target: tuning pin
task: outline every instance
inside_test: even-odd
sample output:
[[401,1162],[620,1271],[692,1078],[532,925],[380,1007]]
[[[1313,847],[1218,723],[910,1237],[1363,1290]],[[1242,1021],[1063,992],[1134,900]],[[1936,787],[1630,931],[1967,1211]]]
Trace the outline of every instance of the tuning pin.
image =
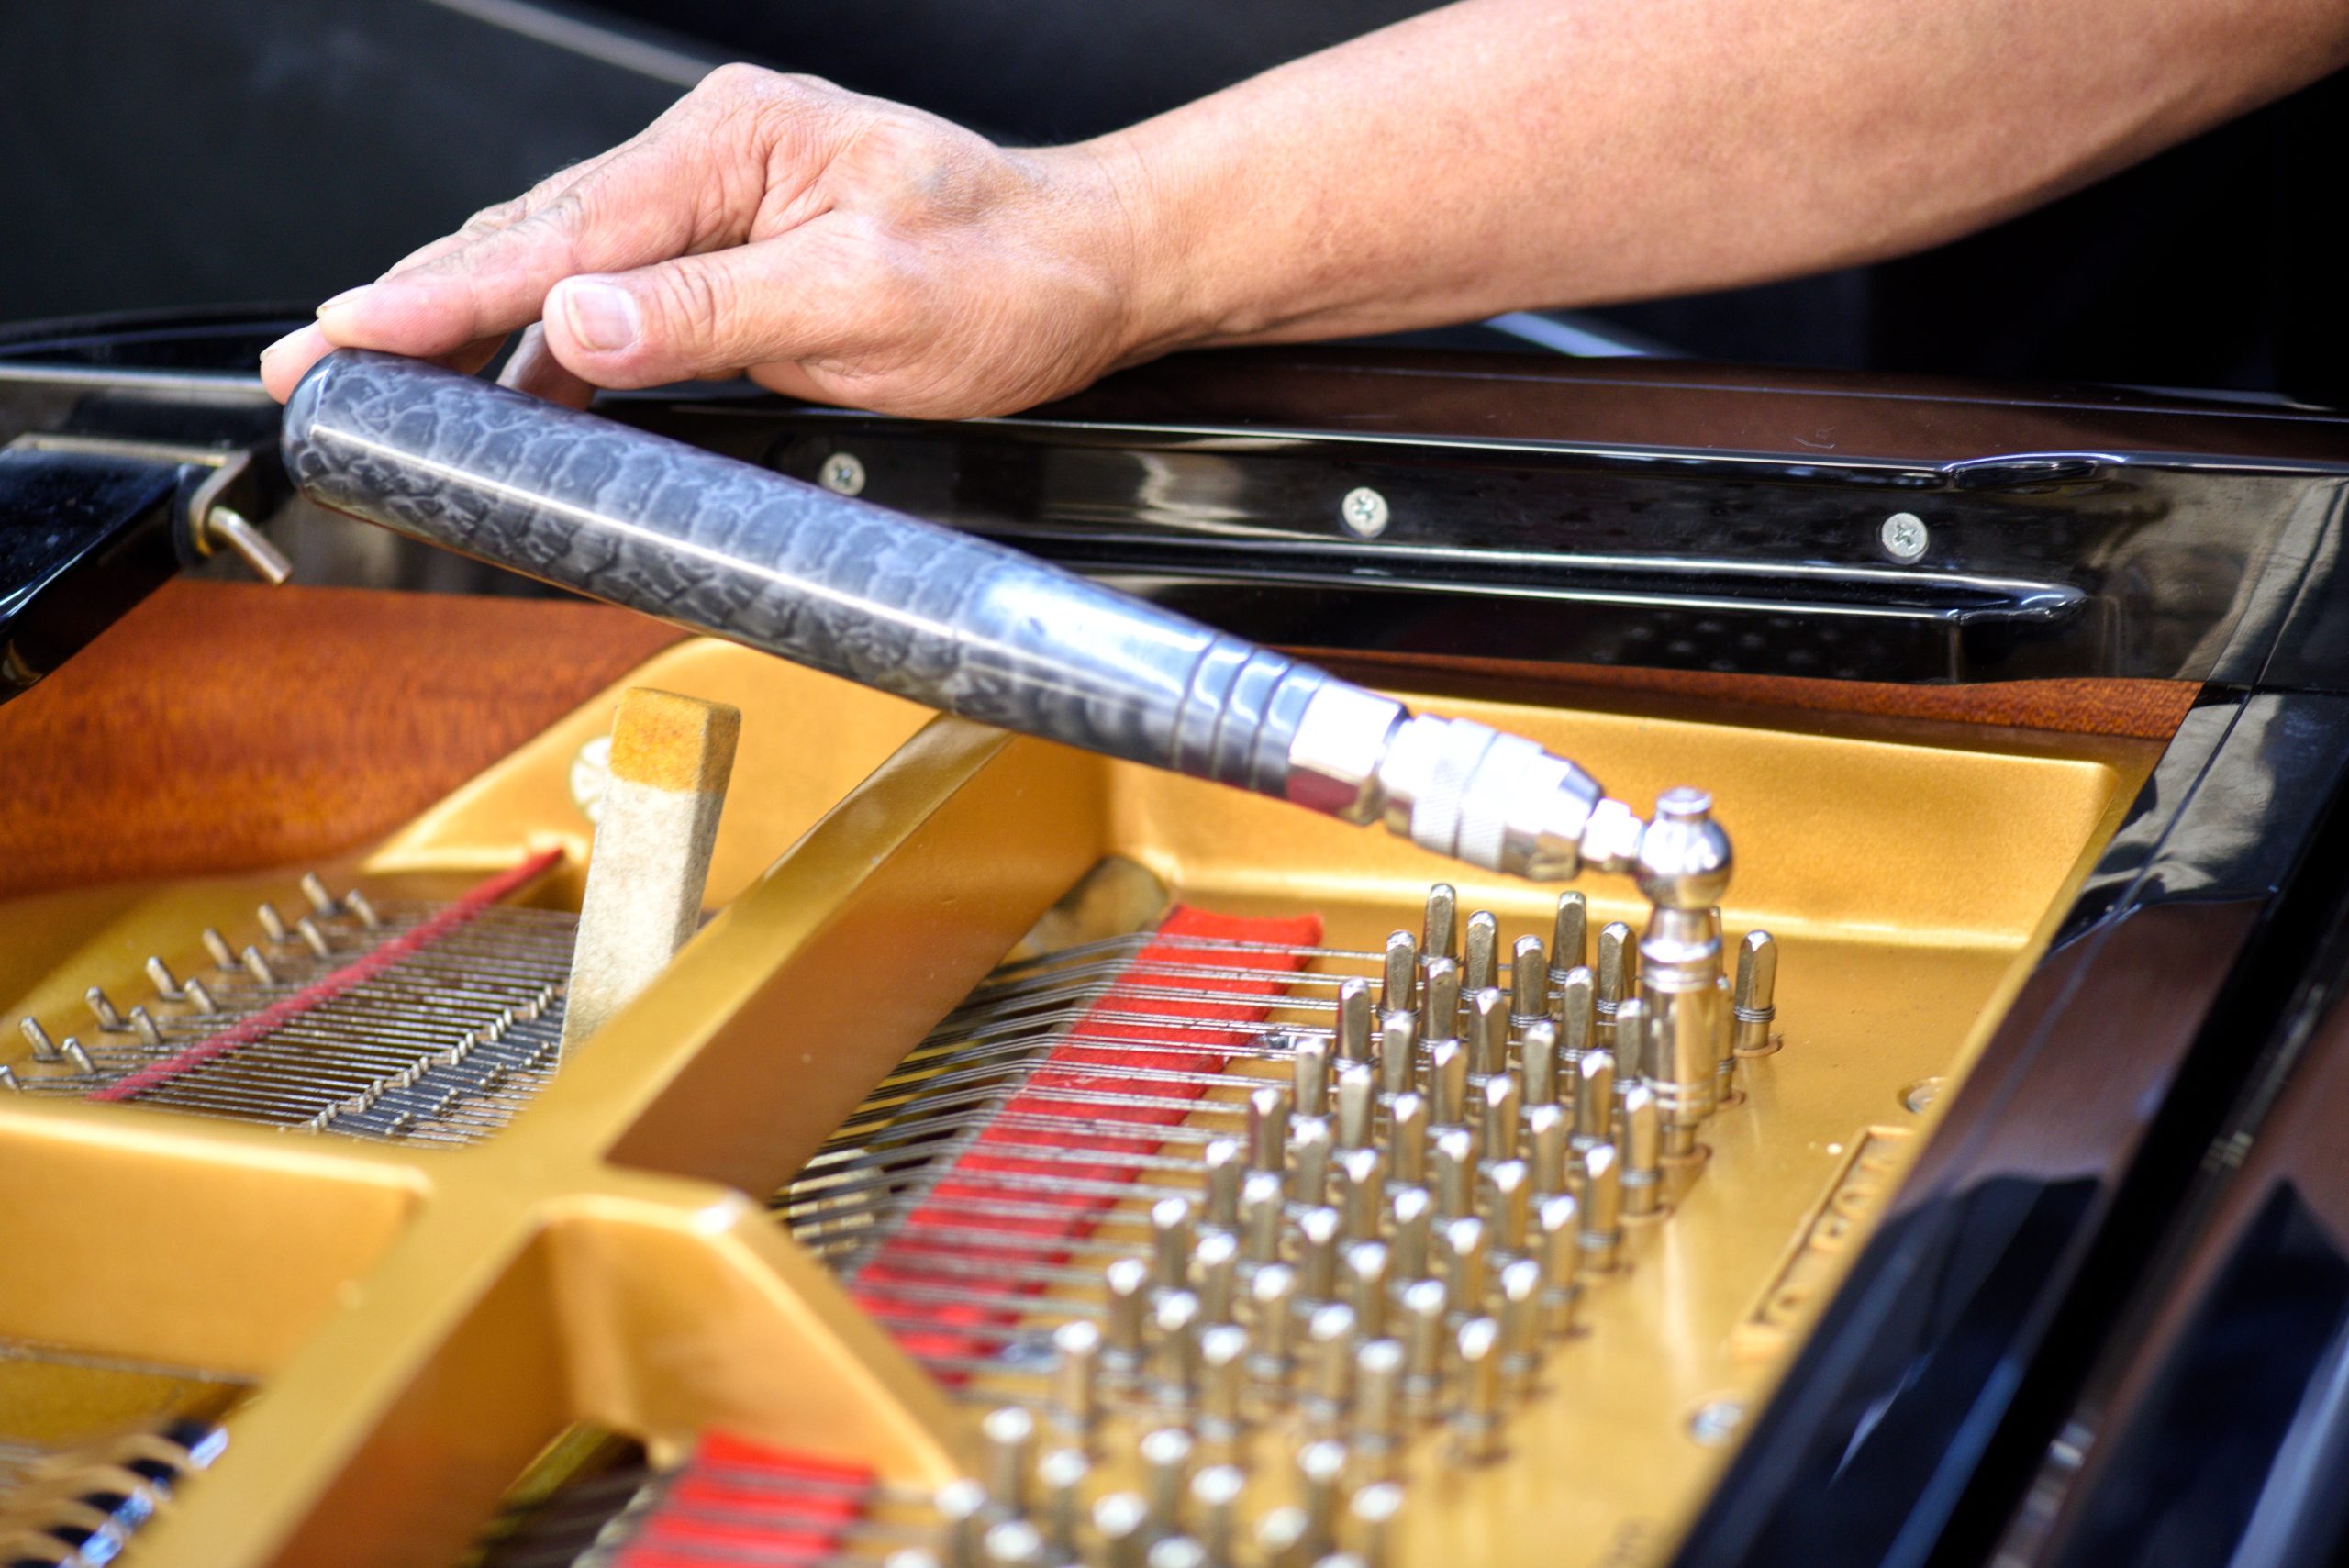
[[1466,1118],[1466,1091],[1468,1080],[1467,1047],[1460,1040],[1448,1039],[1433,1040],[1429,1052],[1429,1081],[1432,1122],[1438,1127],[1446,1128],[1464,1125]]
[[1492,1231],[1493,1245],[1502,1253],[1520,1257],[1527,1251],[1531,1186],[1529,1168],[1522,1161],[1508,1160],[1486,1166],[1483,1179],[1483,1216]]
[[1416,1015],[1407,1011],[1393,1011],[1384,1015],[1378,1055],[1382,1092],[1390,1098],[1411,1092],[1417,1081],[1418,1030]]
[[1330,1039],[1313,1035],[1300,1035],[1293,1038],[1291,1061],[1294,1114],[1300,1117],[1322,1117],[1329,1114],[1332,1045]]
[[1575,1095],[1575,1119],[1573,1144],[1577,1152],[1610,1139],[1614,1105],[1615,1059],[1610,1051],[1595,1048],[1586,1052],[1577,1065],[1579,1080]]
[[1374,1068],[1366,1063],[1350,1062],[1340,1067],[1337,1090],[1337,1142],[1341,1151],[1361,1151],[1373,1147],[1375,1140],[1375,1117],[1377,1088]]
[[1349,1438],[1361,1475],[1369,1482],[1382,1482],[1390,1479],[1402,1430],[1403,1385],[1407,1357],[1401,1342],[1378,1337],[1365,1341],[1357,1352],[1355,1373],[1355,1406]]
[[1052,1376],[1050,1411],[1054,1425],[1075,1440],[1081,1450],[1089,1451],[1099,1411],[1097,1383],[1103,1351],[1103,1334],[1091,1320],[1075,1319],[1057,1327],[1052,1338],[1057,1357]]
[[41,1062],[53,1062],[60,1060],[60,1053],[52,1040],[37,1019],[29,1016],[20,1017],[19,1030],[30,1047],[33,1060]]
[[1620,1184],[1623,1215],[1628,1218],[1653,1218],[1664,1211],[1662,1183],[1663,1132],[1658,1102],[1648,1084],[1635,1083],[1623,1100],[1624,1142],[1624,1165]]
[[1154,1340],[1151,1355],[1151,1395],[1161,1404],[1177,1408],[1187,1407],[1196,1398],[1198,1368],[1199,1302],[1188,1290],[1165,1292],[1158,1297],[1153,1314]]
[[1520,1397],[1531,1390],[1541,1358],[1541,1296],[1543,1278],[1540,1263],[1521,1257],[1506,1264],[1499,1273],[1501,1345],[1501,1373],[1505,1387]]
[[941,1522],[945,1562],[952,1568],[974,1568],[980,1560],[981,1540],[990,1513],[985,1487],[973,1479],[957,1479],[941,1485],[933,1496],[933,1507]]
[[1472,1216],[1448,1221],[1437,1233],[1442,1274],[1447,1288],[1447,1307],[1454,1318],[1481,1312],[1490,1285],[1491,1253],[1489,1234],[1483,1221]]
[[1217,1324],[1201,1335],[1199,1362],[1199,1406],[1196,1422],[1199,1440],[1213,1462],[1229,1463],[1236,1455],[1246,1423],[1246,1389],[1250,1340],[1246,1331],[1233,1324]]
[[1246,1473],[1233,1464],[1224,1463],[1203,1467],[1193,1478],[1191,1489],[1194,1529],[1211,1563],[1226,1566],[1236,1562],[1238,1504],[1246,1487]]
[[1403,1392],[1405,1406],[1416,1416],[1425,1416],[1440,1407],[1443,1385],[1449,1295],[1446,1285],[1436,1280],[1419,1280],[1406,1286],[1397,1299],[1400,1335],[1405,1352]]
[[1330,1169],[1335,1151],[1332,1125],[1326,1116],[1297,1116],[1291,1124],[1289,1200],[1310,1207],[1327,1202]]
[[992,1503],[1001,1511],[1017,1517],[1028,1512],[1028,1483],[1036,1440],[1036,1422],[1026,1408],[1013,1406],[990,1410],[981,1421],[981,1435],[985,1452],[985,1483]]
[[1417,1186],[1427,1181],[1430,1127],[1429,1106],[1423,1096],[1412,1091],[1395,1096],[1388,1107],[1388,1144],[1391,1178],[1399,1184]]
[[1733,997],[1733,1051],[1739,1058],[1766,1055],[1776,1049],[1771,1029],[1776,1016],[1775,989],[1777,968],[1777,945],[1770,933],[1764,930],[1749,931],[1740,945]]
[[1561,1090],[1569,1106],[1579,1087],[1577,1070],[1582,1058],[1595,1046],[1595,984],[1591,970],[1578,965],[1563,978],[1552,1014],[1558,1032]]
[[161,955],[150,955],[145,960],[144,972],[160,1000],[175,1001],[182,999],[177,978]]
[[1368,1063],[1372,1059],[1372,993],[1367,982],[1359,978],[1348,978],[1340,984],[1334,1036],[1337,1060],[1342,1063]]
[[68,1036],[61,1043],[59,1048],[61,1058],[74,1074],[83,1076],[95,1075],[96,1070],[89,1054],[75,1037]]
[[4,1062],[0,1062],[0,1090],[17,1093],[23,1093],[22,1085],[11,1067]]
[[1352,1149],[1341,1154],[1336,1162],[1337,1207],[1341,1217],[1343,1236],[1349,1240],[1366,1241],[1377,1239],[1386,1195],[1385,1161],[1375,1149]]
[[1281,1176],[1261,1171],[1250,1173],[1243,1181],[1239,1213],[1245,1263],[1258,1269],[1277,1262],[1286,1205],[1286,1189]]
[[1299,1449],[1297,1458],[1298,1503],[1307,1516],[1306,1548],[1316,1558],[1330,1550],[1334,1541],[1339,1496],[1348,1464],[1348,1451],[1341,1441],[1324,1440],[1308,1442]]
[[1532,1190],[1540,1197],[1569,1190],[1567,1159],[1571,1129],[1564,1111],[1557,1105],[1538,1105],[1526,1116],[1524,1137]]
[[1461,1383],[1460,1399],[1453,1413],[1452,1426],[1462,1457],[1470,1463],[1486,1463],[1498,1456],[1502,1388],[1500,1326],[1491,1318],[1476,1317],[1460,1326],[1455,1343]]
[[1560,984],[1568,972],[1586,962],[1587,903],[1586,895],[1577,890],[1561,893],[1557,901],[1550,954],[1550,963],[1553,985]]
[[200,1015],[216,1015],[219,1009],[216,999],[201,979],[191,977],[183,982],[183,990],[189,1005]]
[[358,917],[362,927],[370,930],[380,929],[382,921],[371,903],[360,889],[353,887],[345,894],[342,901],[346,908]]
[[1534,1235],[1536,1259],[1542,1267],[1542,1322],[1544,1335],[1559,1338],[1572,1331],[1580,1290],[1579,1208],[1575,1197],[1562,1194],[1544,1198],[1536,1209]]
[[1145,1568],[1144,1557],[1148,1545],[1148,1507],[1143,1498],[1137,1494],[1123,1492],[1107,1494],[1096,1502],[1093,1511],[1094,1536],[1099,1546],[1103,1568]]
[[1392,1277],[1406,1280],[1428,1278],[1431,1272],[1431,1234],[1437,1217],[1435,1204],[1430,1193],[1421,1186],[1405,1186],[1395,1189],[1390,1197],[1389,1268]]
[[1264,1568],[1319,1568],[1309,1549],[1309,1525],[1303,1508],[1285,1504],[1268,1510],[1259,1518],[1255,1531],[1254,1560]]
[[1199,1235],[1192,1253],[1192,1285],[1200,1301],[1202,1319],[1208,1323],[1229,1323],[1235,1320],[1241,1247],[1236,1236],[1230,1232],[1215,1231]]
[[289,940],[291,933],[282,916],[272,902],[264,900],[257,906],[256,915],[265,935],[272,943],[284,944]]
[[222,971],[232,971],[238,967],[238,957],[234,949],[216,928],[206,927],[201,934],[201,941],[217,967]]
[[278,980],[273,968],[257,946],[249,944],[242,951],[242,965],[257,983],[264,986],[273,986]]
[[1349,1510],[1354,1524],[1361,1568],[1392,1568],[1395,1521],[1400,1510],[1404,1495],[1402,1487],[1388,1481],[1363,1486],[1354,1493]]
[[1105,1340],[1098,1357],[1102,1371],[1113,1379],[1125,1380],[1138,1373],[1142,1357],[1150,1278],[1149,1266],[1141,1258],[1129,1256],[1117,1259],[1107,1265],[1104,1277],[1108,1302]]
[[1620,1249],[1621,1204],[1620,1173],[1618,1151],[1611,1144],[1599,1144],[1583,1154],[1581,1253],[1581,1267],[1585,1273],[1608,1273],[1616,1269]]
[[102,987],[91,986],[84,992],[84,999],[100,1030],[107,1032],[125,1032],[128,1027]]
[[1457,1035],[1462,986],[1458,963],[1451,958],[1436,958],[1427,961],[1419,1022],[1419,1036],[1430,1043]]
[[160,1049],[163,1042],[160,1026],[145,1006],[133,1005],[129,1017],[133,1031],[143,1045],[150,1049]]
[[1295,1274],[1287,1265],[1276,1262],[1259,1267],[1250,1279],[1251,1321],[1250,1373],[1260,1385],[1276,1389],[1287,1384],[1293,1361],[1293,1326],[1296,1297]]
[[1333,1299],[1337,1293],[1337,1252],[1342,1229],[1342,1218],[1336,1209],[1324,1207],[1307,1207],[1296,1219],[1297,1290],[1306,1301],[1319,1302]]
[[1383,1015],[1397,1011],[1416,1011],[1419,948],[1408,931],[1397,930],[1389,934],[1385,947],[1378,1012]]
[[1618,1009],[1624,999],[1638,994],[1634,971],[1636,946],[1631,929],[1625,922],[1614,921],[1603,927],[1598,937],[1594,995],[1594,1046],[1615,1050],[1614,1025]]
[[[1643,999],[1636,996],[1626,998],[1618,1009],[1613,1053],[1617,1065],[1613,1085],[1614,1103],[1613,1124],[1619,1134],[1623,1124],[1624,1106],[1630,1091],[1644,1078],[1653,1081],[1655,1066],[1654,1053],[1651,1049],[1649,1018]],[[1709,1083],[1709,1062],[1705,1066]]]
[[1144,1496],[1150,1533],[1156,1538],[1180,1530],[1184,1500],[1188,1489],[1194,1445],[1190,1434],[1177,1428],[1162,1428],[1144,1434],[1136,1448],[1144,1475]]
[[1535,1018],[1547,1018],[1550,976],[1541,938],[1531,935],[1520,937],[1512,947],[1510,969],[1510,1011],[1512,1027],[1520,1030]]
[[1280,1084],[1264,1084],[1252,1091],[1247,1105],[1247,1130],[1254,1170],[1277,1175],[1284,1173],[1289,1133],[1290,1106],[1289,1091]]
[[1508,999],[1500,990],[1488,986],[1474,992],[1469,1000],[1467,1041],[1469,1048],[1468,1071],[1472,1076],[1485,1080],[1505,1075],[1508,1070],[1508,1050],[1509,1025]]
[[1559,1061],[1554,1025],[1545,1018],[1529,1022],[1522,1030],[1520,1050],[1524,1104],[1529,1111],[1543,1105],[1555,1106],[1561,1102],[1558,1073]]
[[1037,1478],[1042,1492],[1041,1510],[1048,1551],[1052,1564],[1065,1564],[1076,1562],[1084,1516],[1084,1490],[1092,1468],[1086,1454],[1068,1448],[1048,1451],[1038,1463]]
[[1464,991],[1471,993],[1495,986],[1497,978],[1498,936],[1497,917],[1489,911],[1479,910],[1471,914],[1467,921],[1461,975]]
[[1477,1167],[1474,1138],[1465,1128],[1451,1128],[1440,1131],[1433,1140],[1431,1163],[1437,1210],[1443,1219],[1456,1219],[1473,1213],[1474,1181]]
[[1344,1247],[1342,1262],[1346,1300],[1354,1311],[1360,1333],[1366,1339],[1383,1338],[1386,1330],[1386,1307],[1388,1296],[1388,1251],[1384,1244],[1375,1240],[1353,1242]]
[[1426,898],[1420,951],[1424,959],[1431,962],[1439,958],[1453,958],[1457,956],[1456,933],[1457,894],[1451,884],[1439,883],[1431,885]]
[[1171,1197],[1159,1200],[1150,1211],[1156,1287],[1163,1292],[1187,1289],[1196,1235],[1193,1207],[1187,1199]]
[[1322,1432],[1338,1430],[1352,1402],[1355,1351],[1361,1338],[1353,1307],[1334,1302],[1317,1307],[1306,1323],[1305,1362],[1299,1406],[1310,1429]]
[[1205,1206],[1202,1225],[1206,1229],[1231,1232],[1239,1230],[1241,1186],[1247,1170],[1247,1148],[1237,1139],[1219,1138],[1209,1140],[1202,1151]]
[[299,879],[299,888],[311,906],[314,912],[322,917],[331,917],[339,912],[339,906],[322,881],[315,873],[306,873]]
[[295,931],[317,957],[326,958],[331,955],[331,946],[323,929],[313,917],[305,915],[295,922]]
[[1521,1146],[1520,1112],[1518,1084],[1513,1076],[1505,1073],[1485,1080],[1481,1108],[1481,1139],[1483,1157],[1487,1161],[1502,1161],[1515,1159]]

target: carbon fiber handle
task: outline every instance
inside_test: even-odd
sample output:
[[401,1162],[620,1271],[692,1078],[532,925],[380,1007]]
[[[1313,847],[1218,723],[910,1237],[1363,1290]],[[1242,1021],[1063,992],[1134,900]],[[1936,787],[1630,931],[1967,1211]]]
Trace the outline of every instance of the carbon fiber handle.
[[1290,800],[1359,822],[1381,818],[1424,846],[1493,868],[1546,879],[1573,874],[1588,849],[1600,864],[1629,869],[1640,824],[1573,765],[1528,742],[1463,721],[1412,717],[1394,701],[1010,550],[692,447],[414,361],[347,349],[320,361],[287,403],[282,443],[286,470],[301,491],[319,504],[441,547],[991,725]]

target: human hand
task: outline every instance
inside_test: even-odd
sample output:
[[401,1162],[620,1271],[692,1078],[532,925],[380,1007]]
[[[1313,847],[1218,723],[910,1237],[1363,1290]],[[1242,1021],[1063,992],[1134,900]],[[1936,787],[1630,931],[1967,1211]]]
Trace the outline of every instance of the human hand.
[[476,371],[517,328],[529,328],[504,375],[507,383],[576,406],[596,387],[630,388],[742,373],[779,393],[903,415],[948,418],[1014,411],[1075,389],[1156,344],[1136,286],[1138,241],[1118,157],[1097,149],[1006,150],[930,115],[806,79],[734,64],[715,72],[636,139],[557,175],[406,257],[376,283],[328,299],[316,320],[263,351],[262,380],[281,402],[318,357],[345,345],[430,358]]

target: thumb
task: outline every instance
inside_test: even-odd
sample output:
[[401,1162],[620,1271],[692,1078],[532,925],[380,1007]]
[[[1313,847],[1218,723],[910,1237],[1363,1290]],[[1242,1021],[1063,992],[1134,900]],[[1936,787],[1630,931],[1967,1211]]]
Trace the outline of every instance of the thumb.
[[546,346],[564,368],[597,385],[614,388],[645,387],[687,379],[732,375],[750,366],[848,350],[872,330],[849,302],[853,284],[841,284],[841,266],[812,264],[823,239],[820,217],[785,236],[721,251],[679,258],[622,272],[580,275],[564,280],[549,294],[543,318]]

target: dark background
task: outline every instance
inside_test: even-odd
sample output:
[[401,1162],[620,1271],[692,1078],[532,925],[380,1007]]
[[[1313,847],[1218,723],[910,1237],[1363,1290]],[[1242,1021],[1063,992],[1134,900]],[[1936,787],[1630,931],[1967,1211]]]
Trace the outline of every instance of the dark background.
[[[0,5],[0,142],[9,172],[0,261],[0,321],[233,302],[310,302],[365,278],[473,211],[639,129],[714,62],[746,57],[920,105],[1004,139],[1035,142],[1106,131],[1296,55],[1422,9],[1414,0],[625,0],[551,6],[523,0],[270,0],[189,6],[184,0],[110,0],[106,5]],[[1919,258],[1768,287],[1597,313],[1692,356],[1767,362],[2269,392],[2334,405],[2349,402],[2349,328],[2329,239],[2349,117],[2337,79],[2025,218]]]

